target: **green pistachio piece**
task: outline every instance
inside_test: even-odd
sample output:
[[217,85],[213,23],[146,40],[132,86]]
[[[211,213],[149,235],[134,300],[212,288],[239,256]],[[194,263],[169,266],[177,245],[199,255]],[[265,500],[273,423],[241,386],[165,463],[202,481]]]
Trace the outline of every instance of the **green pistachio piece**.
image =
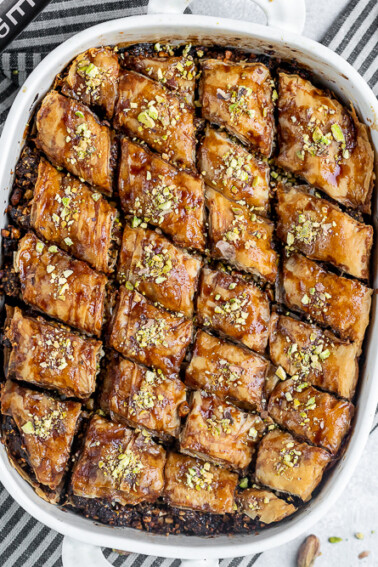
[[241,479],[239,485],[240,488],[244,488],[243,489],[248,487],[248,479],[249,478],[245,477]]
[[144,125],[149,128],[153,128],[155,126],[155,122],[153,118],[149,115],[147,111],[142,111],[138,116],[138,121]]
[[338,124],[333,124],[331,127],[331,129],[333,136],[336,141],[341,143],[345,143],[345,138],[343,132],[341,128]]
[[34,426],[32,422],[31,421],[27,421],[22,427],[23,432],[26,434],[33,434],[35,430],[34,431]]

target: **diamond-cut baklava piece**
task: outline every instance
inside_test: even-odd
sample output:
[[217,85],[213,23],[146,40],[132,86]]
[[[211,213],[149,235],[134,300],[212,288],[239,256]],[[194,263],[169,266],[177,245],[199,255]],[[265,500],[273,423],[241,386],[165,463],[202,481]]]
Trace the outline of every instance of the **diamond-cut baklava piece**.
[[109,345],[122,354],[135,361],[153,367],[161,369],[165,374],[169,375],[178,373],[192,336],[192,321],[167,312],[151,303],[142,295],[137,292],[121,287],[119,293],[118,302],[113,318]]
[[329,453],[322,448],[314,447],[296,440],[291,434],[277,430],[268,433],[262,440],[258,449],[255,475],[258,482],[277,491],[291,494],[299,497],[304,501],[308,501],[321,480],[325,469],[332,459]]
[[256,519],[265,524],[269,524],[280,521],[294,513],[296,509],[294,505],[285,501],[284,499],[278,497],[271,491],[259,487],[242,490],[237,496],[237,501],[242,512],[252,519]]
[[225,260],[234,265],[239,269],[259,276],[273,283],[277,274],[277,255],[272,246],[274,224],[250,211],[246,208],[228,199],[214,189],[206,188],[206,201],[209,212],[209,235],[211,247],[211,253],[213,257]]
[[135,136],[145,142],[153,149],[162,155],[163,159],[174,162],[181,166],[195,168],[195,149],[196,145],[194,117],[194,111],[182,98],[170,92],[159,83],[133,71],[124,71],[120,77],[119,86],[119,96],[115,112],[114,123],[116,128],[124,131],[131,137]]
[[7,317],[4,336],[10,344],[11,349],[7,357],[7,377],[31,383],[43,387],[54,390],[69,397],[87,398],[94,392],[96,384],[96,378],[102,353],[102,342],[83,338],[64,327],[54,324],[48,323],[40,317],[35,318],[24,315],[20,309],[7,307]]
[[356,342],[361,346],[369,319],[372,291],[358,281],[339,276],[327,271],[319,265],[299,254],[295,254],[284,261],[283,270],[283,297],[285,302],[289,307],[303,312],[317,322],[325,326],[329,326],[344,339],[349,339]]
[[252,210],[263,215],[267,214],[269,203],[269,168],[265,162],[249,153],[243,146],[232,141],[225,132],[208,127],[201,142],[199,152],[199,169],[204,177],[206,183],[220,191],[228,198],[246,205]]
[[263,154],[268,156],[272,153],[275,129],[273,111],[274,113],[272,79],[268,68],[261,63],[235,63],[209,59],[202,63],[202,75],[200,85],[200,98],[202,106],[202,116],[209,121],[224,127],[243,142],[253,146]]
[[157,302],[169,310],[182,313],[189,318],[193,315],[193,302],[201,266],[201,260],[176,247],[166,238],[151,230],[126,226],[123,235],[122,246],[120,251],[117,278],[121,284],[131,285],[153,302]]
[[269,344],[271,361],[280,368],[279,373],[283,379],[288,375],[298,377],[322,389],[327,390],[345,398],[352,399],[358,379],[358,354],[359,348],[357,344],[343,341],[328,331],[324,331],[313,325],[298,320],[288,316],[278,315],[274,313],[271,318]]
[[278,204],[276,209],[278,217],[277,232],[278,237],[286,243],[288,251],[297,249],[311,259],[328,262],[355,277],[367,279],[369,275],[369,265],[370,253],[373,242],[373,228],[357,221],[326,200],[310,194],[306,187],[286,187],[280,183],[277,189]]
[[186,370],[185,381],[188,386],[194,389],[202,389],[224,400],[234,400],[244,407],[261,411],[264,406],[264,390],[265,378],[268,372],[269,362],[260,356],[248,350],[213,336],[200,330],[197,335],[192,358]]
[[64,166],[67,170],[108,195],[112,195],[116,147],[111,130],[106,125],[101,125],[96,117],[86,106],[55,91],[51,91],[45,97],[37,114],[36,123],[37,132],[36,143],[37,147],[42,150],[55,166]]
[[112,422],[98,416],[93,416],[86,434],[84,448],[75,466],[71,482],[73,495],[87,498],[94,498],[118,503],[122,505],[135,505],[141,502],[154,502],[160,495],[164,486],[164,468],[166,457],[163,447],[153,442],[146,431],[136,432],[121,424]]
[[369,141],[367,127],[359,122],[354,112],[350,113],[336,100],[297,75],[279,73],[279,92],[278,109],[279,126],[278,130],[279,146],[278,165],[299,175],[315,186],[323,190],[329,195],[347,207],[360,208],[366,212],[370,212],[371,191],[374,178],[374,155]]
[[81,260],[85,260],[96,269],[107,273],[112,272],[116,263],[117,251],[121,236],[121,228],[118,211],[103,198],[100,193],[91,191],[87,186],[71,175],[60,172],[42,158],[38,168],[38,176],[34,188],[30,211],[30,226],[43,238],[47,241],[56,244],[65,251]]
[[197,391],[193,393],[188,417],[180,437],[180,449],[183,453],[210,460],[215,463],[219,463],[238,470],[243,470],[247,468],[255,451],[256,446],[266,427],[261,417],[257,415],[246,413],[231,405],[227,402],[205,392]]
[[205,249],[204,187],[202,179],[197,175],[191,175],[184,171],[177,169],[146,149],[123,138],[121,142],[121,157],[119,179],[119,194],[123,210],[127,213],[134,215],[132,226],[138,226],[144,221],[159,227],[172,238],[174,242],[180,246],[197,249],[201,251]]
[[275,422],[298,437],[327,450],[332,454],[336,454],[344,438],[349,431],[355,407],[348,401],[339,399],[331,394],[322,392],[314,388],[304,381],[290,379],[277,384],[269,399],[268,412]]
[[106,298],[106,285],[108,281],[105,275],[93,271],[85,262],[72,259],[65,253],[53,246],[46,245],[32,233],[27,233],[19,242],[18,250],[15,257],[14,266],[20,280],[22,299],[27,303],[47,314],[84,332],[98,336],[100,335],[103,322]]
[[117,53],[111,48],[105,47],[90,49],[76,57],[70,66],[62,86],[62,93],[76,99],[89,106],[92,106],[103,110],[107,118],[112,118],[118,94],[118,80],[120,68]]
[[148,429],[151,433],[162,437],[178,435],[180,427],[180,417],[183,410],[187,413],[186,402],[186,387],[176,376],[166,377],[161,370],[153,371],[125,359],[118,355],[114,355],[109,362],[106,371],[101,398],[101,407],[110,414],[111,418],[117,421],[123,421],[133,427],[140,427]]
[[199,295],[197,301],[197,315],[199,324],[214,329],[239,341],[248,347],[259,352],[264,352],[268,338],[268,327],[270,316],[270,307],[267,295],[252,283],[248,283],[239,277],[206,268],[201,273]]
[[[36,488],[39,495],[53,502],[58,502],[62,487],[64,475],[67,467],[73,440],[76,430],[82,404],[71,401],[59,401],[41,392],[30,390],[8,380],[2,387],[1,400],[2,415],[11,417],[18,430],[12,431],[7,430],[4,439],[14,465],[21,475]],[[18,435],[18,444],[14,436]]]
[[217,514],[233,513],[235,509],[235,491],[238,481],[238,475],[222,468],[194,458],[176,453],[170,453],[167,458],[165,470],[165,486],[163,494],[164,499],[171,507],[195,510],[208,513]]
[[124,57],[125,65],[144,75],[146,75],[152,79],[161,83],[169,89],[182,96],[186,103],[193,105],[194,101],[196,83],[195,79],[197,72],[196,65],[192,57],[179,56],[163,57],[158,57],[139,55],[134,55],[125,53]]

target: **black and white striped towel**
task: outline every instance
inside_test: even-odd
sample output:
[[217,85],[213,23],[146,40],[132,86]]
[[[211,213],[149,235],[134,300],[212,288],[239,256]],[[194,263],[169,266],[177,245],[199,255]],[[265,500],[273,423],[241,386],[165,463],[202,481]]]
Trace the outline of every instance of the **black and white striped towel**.
[[[36,19],[10,46],[0,57],[0,129],[19,88],[36,65],[57,45],[84,28],[106,20],[145,13],[148,0],[53,0]],[[62,536],[42,525],[22,510],[0,485],[0,567],[61,567],[61,548]],[[323,43],[349,61],[367,81],[377,96],[378,94],[378,0],[351,0],[323,38]],[[179,561],[132,554],[126,557],[120,556],[110,550],[105,550],[104,555],[117,567],[179,567]],[[235,558],[221,561],[221,567],[250,567],[254,564],[262,565],[259,555],[242,558]],[[378,413],[371,434],[378,435]]]

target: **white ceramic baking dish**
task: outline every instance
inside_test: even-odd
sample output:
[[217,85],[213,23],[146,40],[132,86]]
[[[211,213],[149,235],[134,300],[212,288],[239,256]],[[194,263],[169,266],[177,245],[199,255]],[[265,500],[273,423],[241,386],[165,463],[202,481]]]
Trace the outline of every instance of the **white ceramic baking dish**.
[[[90,47],[124,42],[189,41],[235,46],[259,53],[267,53],[298,62],[311,70],[322,83],[335,91],[347,103],[351,101],[363,121],[370,127],[372,140],[378,157],[378,102],[365,82],[350,65],[329,49],[300,35],[304,24],[304,0],[254,0],[266,11],[269,27],[233,20],[182,14],[189,2],[185,0],[150,0],[148,15],[110,21],[88,29],[76,35],[50,53],[29,77],[17,97],[8,116],[0,142],[0,191],[1,205],[5,210],[12,185],[14,169],[23,144],[25,127],[35,106],[49,88],[55,76],[74,56]],[[340,496],[357,465],[366,442],[378,400],[378,341],[377,298],[375,294],[368,340],[366,361],[360,377],[360,386],[353,432],[346,453],[333,469],[318,495],[298,513],[283,523],[262,531],[258,535],[222,536],[211,539],[183,536],[162,536],[149,534],[126,528],[107,527],[60,509],[43,501],[9,464],[4,448],[0,447],[0,478],[5,487],[20,505],[38,520],[66,536],[63,547],[64,567],[80,564],[93,567],[109,565],[100,552],[100,546],[165,557],[193,560],[197,563],[216,563],[216,559],[257,553],[282,544],[305,532],[327,512]],[[374,253],[375,287],[378,280],[377,247]],[[0,227],[6,226],[6,214],[1,210]],[[377,231],[377,206],[374,207],[374,223]]]

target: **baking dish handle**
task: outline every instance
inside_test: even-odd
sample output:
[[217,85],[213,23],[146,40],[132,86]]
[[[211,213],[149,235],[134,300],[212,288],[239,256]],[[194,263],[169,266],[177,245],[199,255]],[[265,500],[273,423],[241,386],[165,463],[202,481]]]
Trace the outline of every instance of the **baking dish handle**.
[[[62,563],[63,567],[76,567],[80,566],[87,567],[111,567],[111,564],[107,561],[102,552],[101,548],[96,546],[87,544],[74,539],[66,535],[63,540],[62,549]],[[219,563],[217,559],[200,559],[198,560],[182,560],[181,564],[184,567],[218,567]]]
[[[252,0],[263,10],[267,18],[267,22],[269,26],[296,33],[301,34],[304,28],[306,12],[305,0]],[[149,0],[148,9],[148,14],[176,14],[183,13],[192,0]]]

